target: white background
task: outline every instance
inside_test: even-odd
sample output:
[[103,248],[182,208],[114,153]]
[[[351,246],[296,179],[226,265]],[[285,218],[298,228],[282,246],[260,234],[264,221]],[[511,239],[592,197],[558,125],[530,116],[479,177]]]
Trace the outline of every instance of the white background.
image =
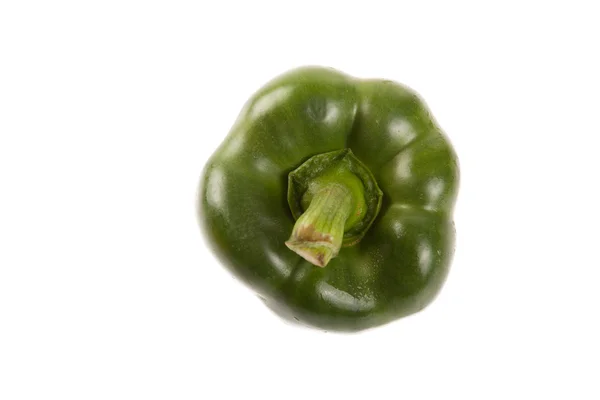
[[[0,4],[0,399],[447,399],[524,399],[541,398],[598,399],[600,395],[600,261],[599,208],[600,27],[593,1],[432,2],[222,1],[7,1]],[[343,335],[294,327],[280,320],[218,264],[203,243],[195,216],[196,187],[204,163],[225,136],[246,99],[265,82],[288,69],[305,64],[327,65],[359,77],[381,77],[405,83],[420,93],[452,141],[460,158],[462,180],[456,212],[457,246],[451,274],[439,298],[422,313],[361,334]]]

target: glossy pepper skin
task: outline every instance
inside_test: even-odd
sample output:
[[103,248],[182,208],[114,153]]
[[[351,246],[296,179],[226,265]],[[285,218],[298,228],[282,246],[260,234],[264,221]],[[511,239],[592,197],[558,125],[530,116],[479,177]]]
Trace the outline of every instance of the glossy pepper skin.
[[[289,320],[326,330],[356,331],[380,325],[421,310],[431,302],[440,290],[448,273],[454,247],[454,228],[452,217],[458,187],[459,169],[453,148],[434,120],[422,100],[410,89],[388,80],[360,80],[328,68],[306,67],[293,70],[276,78],[261,89],[247,102],[228,136],[204,167],[199,194],[199,212],[201,225],[210,245],[224,265],[258,294],[270,308]],[[377,217],[358,243],[345,247],[323,268],[315,266],[286,247],[295,222],[287,200],[288,175],[312,156],[348,148],[371,172],[383,194]]]

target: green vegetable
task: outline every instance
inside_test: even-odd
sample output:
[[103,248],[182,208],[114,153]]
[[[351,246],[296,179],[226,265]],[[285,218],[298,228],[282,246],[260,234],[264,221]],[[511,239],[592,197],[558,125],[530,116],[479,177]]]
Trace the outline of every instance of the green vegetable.
[[296,69],[277,78],[258,91],[246,104],[227,138],[206,165],[201,183],[199,211],[201,224],[211,246],[224,264],[240,279],[255,290],[268,306],[286,318],[323,329],[354,331],[376,326],[419,311],[429,304],[440,290],[447,275],[454,245],[453,209],[457,193],[459,171],[454,151],[421,99],[410,89],[390,81],[356,79],[331,69],[313,67]]

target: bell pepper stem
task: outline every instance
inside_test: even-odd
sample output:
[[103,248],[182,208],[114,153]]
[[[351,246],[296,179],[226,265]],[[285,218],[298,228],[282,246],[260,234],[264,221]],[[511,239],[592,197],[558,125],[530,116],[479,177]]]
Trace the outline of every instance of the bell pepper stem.
[[326,266],[330,260],[338,254],[342,244],[344,233],[345,224],[352,210],[352,197],[347,188],[338,184],[331,184],[324,187],[315,194],[308,208],[298,219],[295,224],[290,238],[285,244],[289,248],[308,261],[317,266],[322,267]]

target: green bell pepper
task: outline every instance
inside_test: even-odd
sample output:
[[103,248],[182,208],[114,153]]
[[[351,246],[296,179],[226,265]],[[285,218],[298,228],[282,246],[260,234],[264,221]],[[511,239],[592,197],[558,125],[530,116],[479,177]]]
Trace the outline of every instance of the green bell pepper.
[[248,101],[224,142],[206,164],[201,182],[199,201],[200,222],[210,245],[223,263],[237,277],[255,290],[270,308],[291,321],[328,330],[355,331],[380,325],[421,310],[434,299],[446,279],[454,248],[454,229],[452,214],[458,188],[459,170],[454,150],[419,97],[408,88],[388,80],[358,80],[329,68],[305,67],[288,72],[267,84]]

